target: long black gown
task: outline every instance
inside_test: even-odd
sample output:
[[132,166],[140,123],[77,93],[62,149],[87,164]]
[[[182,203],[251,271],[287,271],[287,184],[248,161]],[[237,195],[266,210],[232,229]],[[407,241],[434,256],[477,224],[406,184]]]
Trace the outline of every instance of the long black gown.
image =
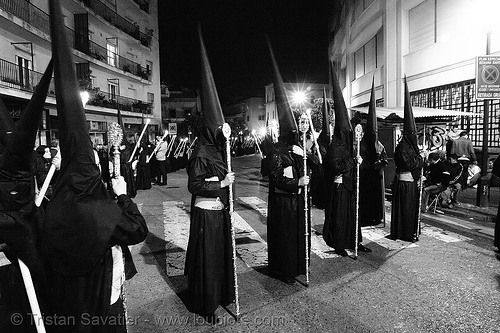
[[137,165],[136,186],[137,189],[140,190],[150,189],[152,187],[151,182],[150,164],[147,160],[147,158],[152,152],[154,148],[150,142],[144,142],[141,146],[139,152],[139,157]]
[[[325,221],[323,229],[323,237],[327,245],[337,250],[354,249],[355,245],[355,179],[356,161],[350,156],[349,152],[341,140],[334,136],[325,157],[325,180],[328,185],[328,198],[325,210]],[[362,239],[360,226],[358,224],[358,243],[361,243]],[[334,183],[335,177],[342,175],[342,183]]]
[[[120,320],[124,314],[121,301],[114,306],[110,306],[113,263],[111,251],[111,246],[120,245],[122,249],[125,262],[125,279],[131,278],[136,272],[130,253],[127,246],[138,243],[144,240],[148,232],[146,222],[136,206],[128,196],[120,194],[116,207],[112,207],[107,201],[86,203],[68,203],[81,213],[87,210],[87,220],[82,224],[71,226],[72,222],[77,224],[78,213],[61,220],[52,219],[53,214],[59,213],[59,202],[54,202],[47,214],[50,219],[51,223],[46,223],[45,230],[46,257],[49,270],[48,279],[50,281],[51,315],[55,318],[59,317],[76,319],[65,322],[66,325],[54,325],[53,332],[108,332],[112,328],[118,331],[125,331],[125,322]],[[89,325],[89,321],[109,318],[108,325]],[[83,231],[84,225],[94,230],[86,237]],[[53,243],[56,238],[59,244]]]
[[[424,162],[423,158],[418,152],[418,148],[407,139],[406,134],[403,134],[403,138],[396,147],[394,157],[396,168],[396,176],[393,187],[393,196],[391,218],[391,232],[388,238],[395,239],[399,239],[407,241],[416,241],[418,237],[417,233],[419,213],[419,206],[420,200],[418,184]],[[401,173],[407,173],[411,173],[413,181],[405,181],[401,180]]]
[[388,164],[387,155],[385,149],[381,143],[377,141],[376,157],[372,159],[369,153],[363,140],[361,140],[360,154],[363,160],[360,166],[360,177],[359,220],[360,226],[374,226],[383,222],[385,205],[385,185],[383,179],[383,168]]
[[[232,303],[235,299],[234,278],[234,268],[232,256],[231,231],[231,223],[229,213],[227,209],[229,196],[228,187],[220,188],[220,181],[226,177],[227,169],[222,152],[217,150],[214,145],[207,143],[203,144],[199,143],[196,147],[188,163],[188,189],[192,195],[190,232],[186,256],[185,273],[188,277],[188,288],[189,300],[188,309],[192,312],[205,316],[213,314],[219,305]],[[196,197],[215,198],[219,197],[226,208],[219,210],[207,210],[195,206]],[[208,181],[211,177],[216,177],[219,181]]]
[[[269,163],[269,176],[270,180],[268,206],[267,229],[268,257],[268,267],[270,275],[282,278],[295,277],[306,273],[305,256],[305,223],[304,200],[303,192],[299,193],[298,181],[303,174],[303,157],[291,153],[285,144],[278,142],[270,156]],[[309,226],[309,241],[310,245],[310,223]]]
[[127,184],[127,195],[132,198],[136,197],[137,191],[136,184],[134,176],[134,172],[132,168],[132,162],[128,162],[132,153],[134,146],[129,144],[122,150],[121,149],[120,162],[120,170],[121,174],[124,178]]

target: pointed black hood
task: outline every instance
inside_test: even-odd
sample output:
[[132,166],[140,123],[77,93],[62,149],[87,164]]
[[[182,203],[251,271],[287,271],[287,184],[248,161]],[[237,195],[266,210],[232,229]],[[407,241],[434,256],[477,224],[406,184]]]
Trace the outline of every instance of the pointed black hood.
[[409,143],[418,153],[419,150],[417,140],[417,131],[416,124],[412,109],[411,102],[410,94],[408,89],[406,76],[405,75],[404,82],[405,91],[404,96],[404,119],[403,132],[403,136]]
[[292,111],[288,99],[281,74],[280,73],[273,51],[269,37],[266,36],[270,54],[273,68],[273,81],[275,96],[275,100],[278,114],[279,128],[279,141],[285,141],[289,144],[296,144],[298,140],[298,128]]
[[331,141],[330,118],[330,109],[328,100],[326,92],[326,90],[324,87],[323,92],[322,119],[322,130],[318,138],[318,141],[322,143],[325,147],[328,147]]
[[3,172],[20,173],[29,172],[31,169],[31,160],[36,136],[41,119],[42,112],[44,107],[46,97],[52,76],[52,59],[48,65],[31,99],[18,122],[16,123],[13,131],[0,158],[0,168]]
[[202,141],[215,145],[218,149],[222,149],[221,144],[222,126],[225,122],[216,87],[204,42],[200,25],[198,25],[198,29],[201,55],[201,87],[202,91],[201,96],[201,101],[204,125],[203,126]]
[[337,76],[332,66],[331,65],[332,71],[331,69],[332,78],[333,96],[335,115],[334,136],[338,139],[342,141],[352,155],[353,153],[353,133],[351,125],[349,118],[349,114],[345,103]]
[[[34,203],[34,187],[33,174],[31,163],[33,151],[36,135],[52,74],[52,61],[48,66],[31,99],[23,113],[20,120],[15,124],[14,129],[7,141],[5,147],[0,156],[0,210],[6,210],[15,211],[25,214],[29,214],[33,211]],[[4,119],[7,123],[2,125],[5,129],[12,125],[10,115]]]
[[53,270],[66,276],[81,276],[86,274],[102,261],[105,254],[111,243],[111,235],[121,218],[121,210],[110,196],[101,179],[100,173],[95,161],[84,110],[81,100],[74,66],[72,53],[67,40],[64,22],[59,0],[49,0],[50,22],[57,107],[60,124],[59,128],[61,157],[61,169],[50,201],[47,207],[43,232],[44,241],[48,248],[48,255]]
[[363,140],[368,152],[371,162],[374,163],[377,158],[377,150],[378,132],[376,112],[375,94],[374,79],[372,79],[371,97],[370,98],[368,113],[366,125],[364,131]]

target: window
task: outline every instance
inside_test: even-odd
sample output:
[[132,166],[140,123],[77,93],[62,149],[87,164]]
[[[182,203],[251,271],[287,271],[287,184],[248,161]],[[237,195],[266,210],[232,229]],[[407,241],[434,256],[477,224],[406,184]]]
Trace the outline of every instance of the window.
[[19,56],[16,56],[16,60],[18,67],[18,72],[19,84],[26,87],[29,86],[30,82],[30,74],[29,72],[31,68],[32,64],[31,60],[26,59]]
[[433,44],[436,42],[436,0],[426,0],[409,10],[409,53],[420,50]]
[[118,88],[117,84],[113,83],[108,81],[108,91],[110,95],[110,99],[116,99],[117,95],[119,95]]
[[383,64],[383,35],[381,29],[376,35],[364,45],[360,48],[354,53],[354,75],[356,79],[364,75],[373,71],[379,67]]
[[152,93],[148,92],[147,95],[147,100],[149,103],[153,103],[154,101],[154,93]]
[[117,38],[108,38],[106,39],[107,43],[107,63],[108,65],[116,67],[117,65],[117,57],[118,49],[117,42]]
[[176,118],[176,109],[170,108],[168,109],[169,117],[169,118],[174,119],[172,118]]

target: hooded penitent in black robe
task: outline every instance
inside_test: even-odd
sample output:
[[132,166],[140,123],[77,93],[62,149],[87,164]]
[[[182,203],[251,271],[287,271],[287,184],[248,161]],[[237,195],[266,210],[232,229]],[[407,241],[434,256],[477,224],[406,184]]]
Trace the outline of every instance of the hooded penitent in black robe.
[[424,162],[423,158],[419,153],[416,131],[416,125],[411,106],[410,95],[405,77],[405,92],[404,119],[402,139],[395,148],[394,159],[396,166],[396,175],[393,184],[393,196],[391,218],[391,232],[388,238],[395,239],[401,239],[407,241],[418,241],[418,226],[420,198],[418,186]]
[[[389,238],[394,239],[399,239],[407,241],[415,241],[418,239],[417,230],[419,214],[419,205],[420,199],[418,185],[422,168],[424,163],[422,156],[418,152],[416,145],[416,140],[409,138],[407,134],[403,134],[403,138],[396,147],[394,157],[396,168],[396,177],[393,186],[393,196],[391,218],[391,232]],[[401,180],[401,174],[405,172],[408,176],[408,171],[414,181],[405,181]]]
[[[321,209],[325,209],[327,201],[328,185],[325,181],[324,168],[323,164],[318,161],[311,163],[311,192],[312,204]],[[318,146],[316,148],[324,161],[326,153],[331,141],[330,120],[330,112],[329,103],[326,94],[326,89],[323,89],[323,96],[322,119],[322,130],[317,140]]]
[[188,176],[188,190],[192,195],[191,208],[190,231],[186,256],[185,273],[188,277],[189,310],[200,315],[211,317],[220,304],[229,304],[235,300],[233,252],[231,233],[231,222],[229,212],[229,187],[222,188],[222,183],[228,172],[221,128],[224,122],[223,115],[209,63],[200,28],[199,35],[201,52],[202,84],[202,91],[203,127],[202,134],[188,162],[187,168]]
[[[71,50],[66,39],[61,8],[58,0],[50,0],[49,4],[54,74],[58,116],[60,121],[61,170],[46,210],[41,235],[48,276],[51,309],[49,315],[53,318],[66,318],[63,322],[51,326],[52,332],[97,332],[126,331],[123,302],[121,297],[111,300],[113,277],[129,278],[136,272],[127,246],[144,241],[148,231],[145,220],[136,206],[126,194],[120,194],[115,202],[106,189],[95,161],[84,110],[79,97],[79,90]],[[113,267],[120,267],[124,261],[124,268],[117,276],[113,276]],[[121,292],[121,284],[116,284],[117,291]]]
[[305,256],[305,230],[304,194],[299,192],[298,182],[303,173],[303,158],[291,152],[291,146],[279,140],[275,145],[273,152],[269,157],[269,178],[270,182],[269,189],[267,225],[268,260],[269,275],[281,278],[291,278],[306,273]]
[[[221,188],[221,182],[227,173],[227,168],[224,162],[223,150],[218,150],[213,144],[200,142],[196,147],[187,165],[188,179],[188,189],[192,194],[190,232],[186,257],[185,274],[188,275],[189,310],[200,315],[208,315],[213,314],[219,305],[233,302],[235,298],[234,279],[234,269],[232,255],[231,232],[231,222],[228,210],[228,187]],[[225,207],[224,209],[214,210],[203,209],[195,206],[196,198],[219,198]]]
[[[29,269],[40,308],[43,313],[47,312],[48,298],[48,289],[43,260],[40,254],[38,231],[43,215],[42,209],[37,208],[34,203],[35,195],[34,173],[31,162],[36,135],[52,73],[52,61],[48,66],[37,87],[20,120],[14,125],[4,104],[0,101],[0,143],[4,148],[0,155],[0,243],[7,243],[5,254],[13,264],[1,269],[9,278],[5,281],[0,281],[0,332],[35,332],[35,320],[41,320],[33,317],[19,268],[18,259],[24,262]],[[16,313],[20,318],[20,322],[11,321]]]
[[[323,237],[327,245],[337,250],[354,249],[355,245],[355,182],[356,161],[350,155],[349,151],[341,139],[333,136],[332,141],[323,162],[325,167],[325,180],[328,185],[328,198],[325,210],[325,221],[323,229]],[[358,225],[358,243],[362,242],[361,229]],[[341,177],[342,183],[335,182],[336,177]]]
[[383,179],[383,168],[388,164],[387,155],[385,149],[381,143],[377,141],[375,156],[372,157],[363,140],[362,139],[360,149],[360,154],[363,160],[360,166],[360,178],[359,217],[359,222],[361,226],[373,226],[382,223],[384,218],[385,200],[385,187]]
[[139,151],[139,157],[137,165],[136,186],[137,189],[140,190],[150,189],[152,187],[151,184],[150,163],[147,162],[147,158],[152,152],[154,148],[152,144],[148,141],[146,141],[141,144]]

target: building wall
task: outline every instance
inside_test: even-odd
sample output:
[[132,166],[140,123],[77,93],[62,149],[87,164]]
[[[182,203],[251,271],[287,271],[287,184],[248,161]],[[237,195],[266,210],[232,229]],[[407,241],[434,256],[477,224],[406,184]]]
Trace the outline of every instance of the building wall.
[[[73,59],[76,64],[88,66],[92,80],[91,100],[85,107],[91,133],[98,141],[107,141],[106,129],[109,122],[117,120],[117,99],[121,112],[126,132],[136,132],[141,130],[143,118],[151,118],[150,131],[157,131],[161,126],[161,106],[158,31],[158,0],[150,0],[148,11],[141,9],[135,0],[112,0],[90,1],[88,8],[83,0],[66,0],[61,2],[69,42],[73,49]],[[27,104],[37,80],[46,67],[51,57],[51,50],[49,29],[48,0],[34,0],[28,1],[4,0],[0,5],[0,96],[15,116],[16,110]],[[75,14],[88,14],[88,48],[78,48],[75,39]],[[46,102],[51,118],[48,130],[50,138],[58,136],[55,98],[49,97]],[[26,77],[30,77],[30,84],[19,84],[19,66],[15,56],[19,56],[30,62]],[[110,64],[107,58],[106,41],[113,37],[117,41],[116,62]],[[111,95],[108,86],[111,82],[117,86],[116,96]],[[105,99],[107,103],[98,103],[99,98]]]
[[266,126],[265,122],[266,120],[266,110],[265,105],[264,98],[260,97],[252,97],[229,106],[224,107],[223,111],[226,118],[237,117],[242,118],[246,125],[248,131],[252,132],[253,130],[258,131]]
[[[353,1],[341,1],[331,25],[332,32],[328,52],[340,79],[347,106],[358,106],[369,102],[372,78],[375,82],[377,99],[383,101],[384,107],[403,106],[404,95],[403,78],[407,77],[408,86],[413,98],[413,106],[422,106],[451,109],[481,113],[483,102],[476,99],[470,88],[474,88],[475,70],[475,61],[477,56],[486,54],[486,32],[488,28],[485,23],[490,22],[491,40],[490,55],[500,55],[500,26],[494,15],[499,8],[486,7],[486,1],[454,0],[355,0]],[[457,119],[458,125],[472,131],[475,147],[481,146],[482,138],[482,121],[478,116],[471,119]],[[356,57],[360,49],[367,47],[366,59],[381,59],[378,63],[363,75],[358,75]],[[498,128],[500,104],[494,100],[490,119],[491,129]],[[500,147],[498,136],[490,134],[491,145]],[[375,48],[368,45],[375,36],[380,36],[379,40],[380,44]],[[488,2],[498,7],[500,2]],[[494,14],[489,19],[489,13]]]

